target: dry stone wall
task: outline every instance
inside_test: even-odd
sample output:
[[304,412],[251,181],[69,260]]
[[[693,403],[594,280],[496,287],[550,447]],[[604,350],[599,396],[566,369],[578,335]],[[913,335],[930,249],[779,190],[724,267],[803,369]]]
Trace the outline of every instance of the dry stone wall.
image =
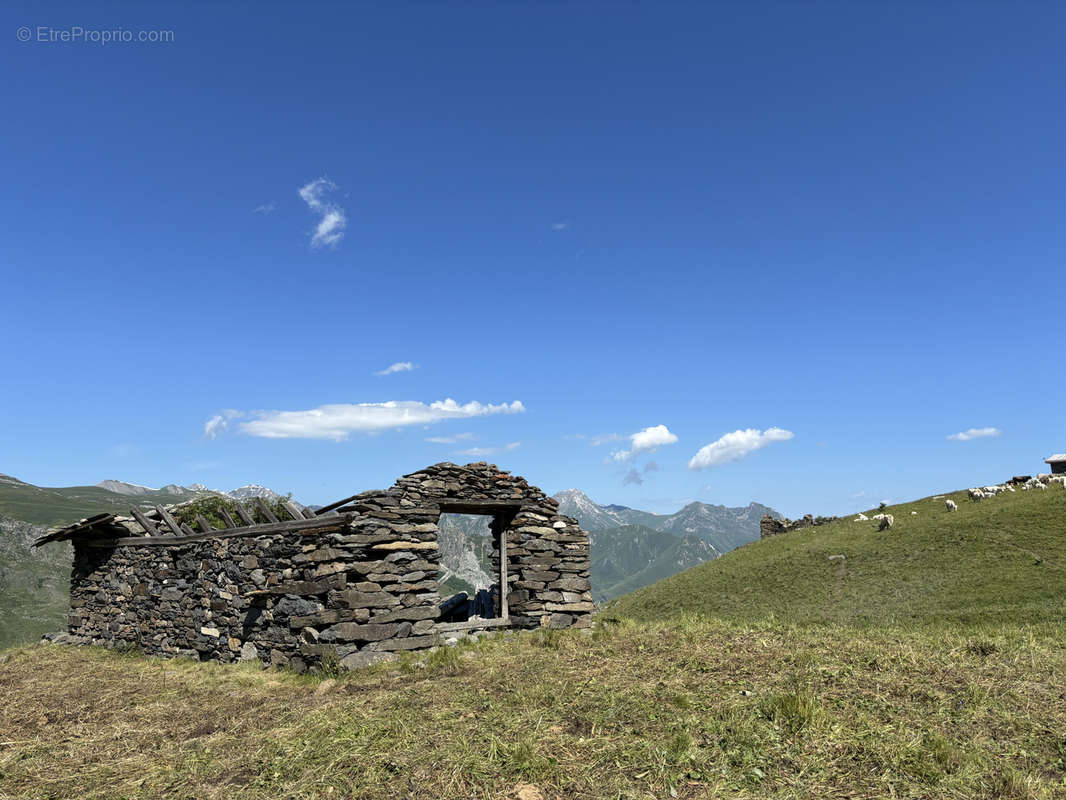
[[[165,537],[144,537],[154,542],[117,544],[76,539],[68,639],[79,642],[136,644],[149,654],[194,656],[202,660],[255,659],[303,670],[331,657],[350,667],[374,662],[396,651],[428,648],[473,631],[504,627],[588,627],[594,606],[589,593],[589,538],[574,519],[559,514],[556,502],[524,480],[483,462],[462,467],[445,462],[401,478],[390,490],[364,493],[305,530],[168,544]],[[493,532],[506,547],[506,587],[494,594],[496,618],[447,623],[440,618],[438,526],[441,512],[491,514]],[[494,552],[495,575],[500,576],[500,550]]]

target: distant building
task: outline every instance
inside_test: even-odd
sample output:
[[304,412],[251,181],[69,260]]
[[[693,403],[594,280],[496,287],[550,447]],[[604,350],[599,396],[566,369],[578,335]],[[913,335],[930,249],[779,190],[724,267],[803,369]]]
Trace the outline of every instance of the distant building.
[[1062,454],[1053,455],[1045,459],[1045,463],[1050,465],[1052,474],[1066,474],[1066,453]]

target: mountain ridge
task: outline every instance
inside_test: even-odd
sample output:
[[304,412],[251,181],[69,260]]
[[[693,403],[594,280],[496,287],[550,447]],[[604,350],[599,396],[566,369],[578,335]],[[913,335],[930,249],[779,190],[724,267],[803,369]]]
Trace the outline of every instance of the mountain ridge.
[[692,501],[673,514],[657,514],[616,504],[600,505],[575,487],[557,493],[552,497],[559,502],[559,511],[575,518],[589,534],[592,542],[590,567],[593,596],[600,603],[721,556],[725,553],[760,537],[759,521],[765,513],[780,519],[780,514],[770,507],[754,502],[742,507],[733,508]]

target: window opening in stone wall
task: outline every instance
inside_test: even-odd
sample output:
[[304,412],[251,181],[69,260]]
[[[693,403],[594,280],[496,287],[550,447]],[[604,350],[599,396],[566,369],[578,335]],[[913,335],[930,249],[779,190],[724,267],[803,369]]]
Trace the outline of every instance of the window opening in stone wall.
[[438,525],[438,541],[441,571],[438,576],[441,600],[441,621],[464,621],[475,618],[494,618],[499,616],[499,543],[493,532],[493,515],[442,513]]

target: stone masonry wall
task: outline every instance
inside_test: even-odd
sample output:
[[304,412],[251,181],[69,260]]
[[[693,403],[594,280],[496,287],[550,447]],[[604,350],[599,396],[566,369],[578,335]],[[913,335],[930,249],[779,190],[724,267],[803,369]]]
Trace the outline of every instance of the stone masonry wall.
[[[191,543],[104,546],[76,539],[68,632],[80,642],[136,644],[149,654],[194,656],[204,660],[258,659],[303,670],[332,653],[344,666],[357,666],[387,657],[387,652],[427,648],[467,631],[493,627],[588,626],[594,606],[589,593],[589,542],[575,520],[557,513],[557,504],[538,489],[492,465],[481,463],[462,467],[444,463],[401,478],[390,490],[360,494],[322,527],[272,535],[209,538]],[[437,525],[441,512],[458,509],[494,515],[494,531],[502,532],[507,550],[509,619],[450,623],[439,621]],[[503,599],[497,592],[497,614]]]

